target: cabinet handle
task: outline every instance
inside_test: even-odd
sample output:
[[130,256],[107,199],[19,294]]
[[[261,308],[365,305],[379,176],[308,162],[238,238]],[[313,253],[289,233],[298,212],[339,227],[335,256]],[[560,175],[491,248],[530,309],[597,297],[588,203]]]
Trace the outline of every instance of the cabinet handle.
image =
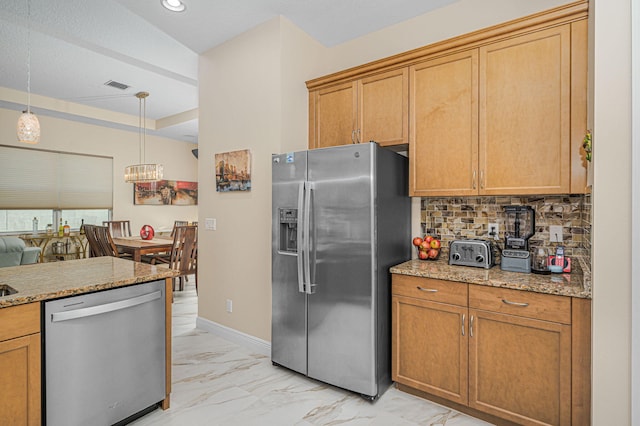
[[356,143],[361,143],[360,135],[361,133],[361,129],[357,129],[356,132]]
[[480,188],[483,189],[484,189],[485,185],[484,178],[484,170],[481,170],[480,173]]
[[472,179],[472,187],[475,191],[476,187],[476,170],[473,170]]
[[355,141],[355,134],[356,130],[352,130],[351,138],[352,144],[353,144],[357,143]]
[[504,299],[502,299],[502,302],[508,305],[522,307],[526,307],[530,304],[526,303],[514,302]]
[[435,293],[439,291],[436,289],[430,289],[422,288],[421,286],[417,286],[416,288],[421,291],[432,293]]
[[465,314],[462,314],[462,321],[461,332],[462,336],[465,336]]
[[470,318],[470,337],[473,337],[473,328],[474,318],[473,314]]

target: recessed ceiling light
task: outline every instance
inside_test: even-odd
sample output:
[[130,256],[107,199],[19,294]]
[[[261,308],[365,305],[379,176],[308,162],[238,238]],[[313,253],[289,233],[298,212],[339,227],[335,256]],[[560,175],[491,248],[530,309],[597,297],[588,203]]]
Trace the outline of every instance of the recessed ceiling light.
[[181,0],[161,0],[161,4],[167,9],[174,12],[181,12],[183,11],[187,8]]

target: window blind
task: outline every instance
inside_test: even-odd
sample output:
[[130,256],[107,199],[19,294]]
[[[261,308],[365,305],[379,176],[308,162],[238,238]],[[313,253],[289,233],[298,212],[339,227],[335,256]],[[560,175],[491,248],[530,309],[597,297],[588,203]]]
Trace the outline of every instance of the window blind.
[[113,197],[113,158],[2,146],[0,146],[0,209],[111,209]]

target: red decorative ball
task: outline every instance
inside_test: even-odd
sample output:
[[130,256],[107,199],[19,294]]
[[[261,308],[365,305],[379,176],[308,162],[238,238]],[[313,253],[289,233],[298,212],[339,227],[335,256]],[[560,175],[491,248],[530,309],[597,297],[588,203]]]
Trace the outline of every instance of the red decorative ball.
[[143,240],[149,240],[153,239],[155,233],[153,227],[149,225],[145,225],[141,228],[140,233],[140,235]]

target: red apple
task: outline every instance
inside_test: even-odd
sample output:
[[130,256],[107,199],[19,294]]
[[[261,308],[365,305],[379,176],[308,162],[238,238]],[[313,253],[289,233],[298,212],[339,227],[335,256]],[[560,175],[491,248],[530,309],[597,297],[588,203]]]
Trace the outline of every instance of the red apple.
[[418,255],[419,259],[424,260],[428,258],[428,253],[425,251],[420,250],[418,253]]
[[425,241],[428,243],[432,243],[430,242],[434,239],[433,237],[429,235],[425,235],[424,240]]
[[433,249],[433,248],[428,250],[427,254],[429,258],[434,259],[438,256],[439,252],[437,249]]
[[441,246],[441,244],[439,240],[437,239],[433,239],[430,243],[430,247],[433,249],[439,249]]
[[413,240],[413,245],[417,246],[421,246],[420,245],[423,241],[423,239],[419,237],[415,237]]
[[425,240],[419,246],[420,249],[426,251],[429,249],[430,249],[430,243]]

